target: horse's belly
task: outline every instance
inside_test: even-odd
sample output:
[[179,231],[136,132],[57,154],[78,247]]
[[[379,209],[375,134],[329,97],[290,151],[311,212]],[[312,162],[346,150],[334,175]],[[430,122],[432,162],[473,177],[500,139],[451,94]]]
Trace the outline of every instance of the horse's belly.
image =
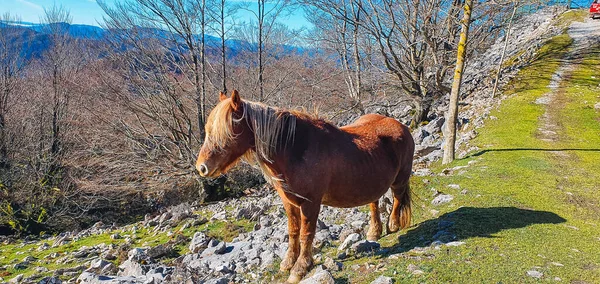
[[335,207],[342,207],[344,208],[360,206],[376,201],[388,190],[393,180],[392,178],[375,180],[365,179],[360,180],[351,178],[342,182],[335,183],[327,189],[322,198],[322,204]]
[[361,196],[358,198],[354,198],[351,196],[347,195],[325,194],[322,200],[322,204],[334,207],[344,208],[348,208],[360,206],[368,204],[373,202],[379,199],[387,190],[387,188],[381,190],[373,191],[366,195]]

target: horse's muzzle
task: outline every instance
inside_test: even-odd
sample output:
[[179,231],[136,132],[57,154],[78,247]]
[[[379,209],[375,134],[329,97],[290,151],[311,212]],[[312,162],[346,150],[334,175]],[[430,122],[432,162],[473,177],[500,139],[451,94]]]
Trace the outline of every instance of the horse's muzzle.
[[203,163],[204,164],[197,165],[197,169],[201,176],[206,177],[209,173],[208,167]]

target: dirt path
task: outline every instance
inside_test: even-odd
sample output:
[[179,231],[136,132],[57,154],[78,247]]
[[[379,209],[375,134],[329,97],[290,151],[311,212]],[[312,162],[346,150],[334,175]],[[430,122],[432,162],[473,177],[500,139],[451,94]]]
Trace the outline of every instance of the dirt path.
[[540,124],[537,135],[540,140],[548,142],[555,142],[560,140],[559,133],[560,127],[556,114],[561,107],[562,102],[560,98],[562,93],[561,85],[564,79],[568,77],[582,59],[581,53],[595,44],[600,43],[600,20],[593,20],[588,18],[583,22],[575,22],[569,27],[568,34],[574,40],[573,44],[556,72],[554,73],[548,86],[551,91],[535,101],[536,104],[546,105],[546,110],[540,119]]

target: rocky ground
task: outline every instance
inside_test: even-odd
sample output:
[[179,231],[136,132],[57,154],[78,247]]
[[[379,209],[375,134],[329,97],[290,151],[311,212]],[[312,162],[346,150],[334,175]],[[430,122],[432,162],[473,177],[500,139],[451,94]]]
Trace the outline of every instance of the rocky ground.
[[[278,272],[278,265],[287,248],[287,220],[280,200],[274,192],[266,188],[253,195],[207,205],[185,204],[166,209],[154,216],[146,216],[144,221],[122,227],[99,223],[84,231],[63,233],[57,236],[19,241],[8,238],[1,239],[0,260],[10,260],[8,264],[0,267],[0,282],[18,283],[267,283],[282,280]],[[404,250],[393,250],[378,243],[365,240],[369,217],[366,208],[341,209],[322,206],[314,245],[316,267],[302,283],[335,283],[332,273],[342,270],[366,271],[380,276],[371,283],[393,283],[393,279],[382,275],[383,265],[375,262],[346,266],[344,260],[376,255],[384,262],[400,258],[428,258],[440,251],[466,244],[454,237],[452,220],[441,219],[430,233],[420,235],[422,246],[411,247]],[[490,110],[511,94],[504,94],[499,98],[492,98],[489,74],[496,68],[504,42],[501,38],[490,50],[473,61],[465,75],[465,90],[469,95],[463,98],[464,105],[460,115],[461,131],[459,140],[461,157],[478,150],[468,144],[477,134],[477,130],[489,116]],[[562,32],[561,28],[550,24],[559,11],[550,9],[524,19],[515,24],[506,58],[515,63],[501,74],[503,85],[515,76],[520,67],[526,65],[529,59],[534,57],[537,49],[547,38]],[[441,116],[414,131],[418,151],[414,175],[433,177],[437,175],[459,175],[470,167],[476,160],[464,166],[447,169],[436,175],[426,167],[441,157],[441,132],[445,118]],[[431,188],[431,208],[449,203],[458,195],[469,193],[458,184],[450,184],[443,192]],[[379,201],[386,218],[391,208],[391,198],[387,194]],[[418,275],[425,273],[419,266],[410,265],[405,269],[409,274]],[[442,102],[435,106],[440,114],[447,106]],[[540,272],[527,271],[533,279]],[[430,214],[435,217],[439,212],[430,208]],[[25,270],[31,272],[22,274],[12,273]],[[11,279],[3,279],[1,275],[11,275]],[[582,29],[590,25],[581,25]]]
[[[24,241],[18,246],[31,248],[26,251],[37,253],[57,249],[60,249],[41,258],[34,257],[29,253],[21,253],[14,263],[0,268],[0,270],[33,268],[35,273],[26,277],[22,274],[8,280],[8,283],[125,283],[239,283],[271,282],[278,268],[278,264],[287,249],[287,220],[281,202],[274,192],[265,190],[263,195],[257,195],[200,206],[185,204],[170,208],[163,213],[134,224],[119,228],[99,223],[84,231],[67,233],[41,240]],[[324,206],[321,211],[314,245],[318,251],[315,255],[316,262],[321,264],[316,268],[313,276],[302,283],[334,283],[330,271],[338,271],[344,268],[341,261],[347,258],[376,254],[391,258],[399,257],[388,250],[382,249],[379,243],[365,240],[365,235],[368,228],[368,212],[359,208],[341,209]],[[205,232],[197,231],[190,237],[180,233],[192,227],[198,227],[211,222],[241,220],[248,220],[253,226],[251,230],[241,233],[229,242],[210,236]],[[453,224],[447,223],[440,226],[439,230],[428,242],[432,247],[419,247],[412,249],[420,253],[443,246],[459,246],[464,242],[455,242],[450,229]],[[85,245],[68,252],[69,244],[95,237],[108,236],[108,241],[86,247]],[[168,236],[168,242],[155,246],[141,242],[146,234],[158,236],[163,233]],[[390,196],[383,196],[380,204],[387,217],[391,208]],[[452,196],[441,194],[433,200],[432,204],[439,205],[451,200]],[[71,267],[57,269],[51,272],[41,264],[67,265]],[[381,277],[375,283],[391,283],[387,277]],[[12,244],[12,239],[3,239],[5,245]]]

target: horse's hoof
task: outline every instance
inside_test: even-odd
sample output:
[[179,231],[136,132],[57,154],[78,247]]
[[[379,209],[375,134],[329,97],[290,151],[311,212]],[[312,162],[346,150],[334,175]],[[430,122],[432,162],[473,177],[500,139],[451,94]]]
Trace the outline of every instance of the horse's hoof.
[[284,260],[280,265],[280,271],[282,272],[286,272],[290,271],[293,266],[293,264],[290,260],[289,262]]
[[299,257],[291,270],[288,280],[291,283],[298,283],[308,272],[312,266],[313,262],[312,257]]
[[302,277],[298,275],[292,274],[291,274],[287,280],[286,283],[295,284],[295,283],[299,283],[301,281]]
[[387,232],[388,234],[390,233],[394,233],[398,231],[399,229],[399,225],[396,223],[390,223],[392,224],[388,224],[387,228]]
[[291,270],[295,263],[298,258],[298,257],[288,253],[286,256],[280,264],[280,271],[285,272],[287,272]]
[[367,234],[367,240],[370,241],[377,241],[380,237],[380,235],[374,234]]

